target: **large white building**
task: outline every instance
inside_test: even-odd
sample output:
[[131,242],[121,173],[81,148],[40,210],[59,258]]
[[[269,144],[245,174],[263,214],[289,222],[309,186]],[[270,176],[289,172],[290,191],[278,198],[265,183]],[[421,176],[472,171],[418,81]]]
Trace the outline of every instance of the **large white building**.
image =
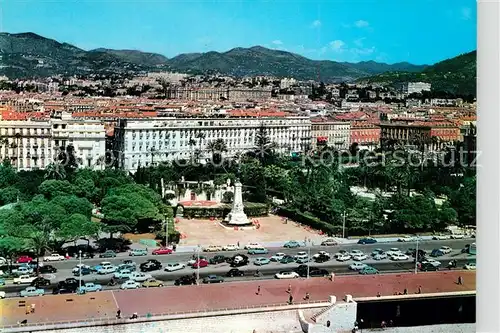
[[344,150],[349,148],[350,144],[350,131],[351,127],[350,122],[344,121],[340,121],[328,118],[320,117],[316,117],[311,120],[312,147],[316,148],[322,145],[326,145],[339,150]]
[[195,150],[199,149],[204,157],[209,157],[211,153],[206,147],[209,142],[219,139],[223,139],[227,147],[227,152],[222,153],[227,157],[248,152],[256,147],[256,136],[263,125],[271,142],[276,143],[276,150],[281,153],[300,152],[310,145],[311,129],[311,123],[309,117],[295,116],[293,117],[259,118],[160,118],[136,120],[124,119],[118,121],[118,125],[115,129],[115,153],[117,154],[119,167],[134,172],[140,166],[146,166],[165,161],[170,161],[190,158]]
[[421,93],[424,91],[431,91],[431,85],[430,83],[420,82],[407,82],[400,85],[401,91],[404,94],[411,95],[409,94],[416,93]]
[[49,120],[22,120],[16,121],[4,120],[0,121],[0,160],[9,159],[14,167],[19,170],[42,169],[54,161],[61,147],[74,146],[76,156],[81,167],[101,168],[104,166],[97,161],[104,160],[105,152],[105,126],[97,121],[87,121],[68,119],[51,119]]

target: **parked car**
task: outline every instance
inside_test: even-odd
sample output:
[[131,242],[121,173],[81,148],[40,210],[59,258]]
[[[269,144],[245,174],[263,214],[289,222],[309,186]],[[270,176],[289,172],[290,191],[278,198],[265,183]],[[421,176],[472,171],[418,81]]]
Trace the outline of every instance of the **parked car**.
[[310,260],[310,258],[306,257],[301,257],[296,259],[295,258],[295,262],[299,264],[303,264],[309,262]]
[[329,261],[331,259],[329,255],[325,255],[321,254],[319,256],[315,257],[313,256],[314,261],[318,263],[323,263]]
[[352,259],[355,261],[362,261],[368,259],[368,256],[365,254],[359,254],[352,256]]
[[28,275],[21,275],[21,276],[14,278],[13,281],[14,284],[31,284],[36,278],[36,277]]
[[143,282],[142,286],[146,288],[153,287],[162,287],[164,286],[164,282],[153,278],[151,278]]
[[33,272],[33,268],[29,266],[20,266],[20,267],[14,270],[13,269],[13,273],[19,276],[20,275],[31,275]]
[[49,286],[51,283],[51,281],[42,277],[36,277],[31,283],[30,285],[33,286],[37,287],[37,288],[41,286]]
[[402,253],[393,253],[390,257],[391,260],[396,261],[402,261],[410,259],[408,258],[410,257]]
[[285,255],[280,261],[280,263],[285,264],[293,263],[295,262],[295,258],[289,255]]
[[16,263],[31,263],[33,260],[34,259],[29,256],[23,255],[24,256],[20,256],[17,260]]
[[90,283],[85,283],[85,284],[78,288],[78,292],[81,293],[93,292],[97,292],[102,291],[103,288],[102,285],[89,282]]
[[43,261],[47,262],[52,261],[61,261],[66,259],[65,257],[59,254],[55,253],[54,253],[47,256],[43,257]]
[[51,265],[45,265],[39,268],[39,273],[43,274],[52,273],[56,273],[58,269]]
[[360,244],[364,244],[362,245],[369,244],[373,244],[377,243],[377,240],[373,238],[362,238],[360,239],[359,239],[357,243]]
[[247,265],[249,262],[249,258],[245,255],[241,254],[237,254],[239,255],[236,255],[231,259],[230,264],[231,267],[241,267]]
[[244,246],[244,250],[245,249],[249,250],[248,249],[256,248],[260,248],[263,246],[260,244],[255,242],[251,242]]
[[204,259],[201,259],[197,261],[191,266],[194,268],[200,268],[207,267],[209,264],[208,260]]
[[97,272],[97,274],[102,275],[110,274],[115,272],[116,271],[116,267],[114,266],[103,266],[105,267],[101,267]]
[[[93,271],[97,272],[102,268],[110,266],[114,266],[110,263],[112,262],[104,261],[95,266],[91,268]],[[79,267],[79,264],[76,266]]]
[[472,261],[464,265],[464,269],[467,270],[476,270],[476,262],[474,261]]
[[0,299],[4,299],[6,296],[6,292],[4,291],[0,291]]
[[226,274],[225,273],[226,277],[233,277],[240,276],[244,276],[244,272],[238,269],[232,268],[234,269],[230,269]]
[[74,278],[67,278],[64,280],[59,282],[57,287],[60,288],[69,289],[73,291],[76,291],[80,284],[83,285],[86,283],[82,280],[81,282],[78,280]]
[[181,285],[192,285],[196,284],[196,279],[194,276],[190,275],[186,275],[179,278],[174,281],[174,285],[178,286]]
[[270,263],[270,259],[262,257],[259,257],[255,259],[253,263],[258,266],[266,265]]
[[301,246],[302,245],[298,242],[293,240],[291,241],[286,242],[283,246],[285,248],[297,248]]
[[308,258],[308,253],[303,251],[301,251],[297,253],[294,257],[295,260],[299,259],[303,259]]
[[[309,276],[312,277],[326,277],[330,275],[330,274],[327,270],[323,269],[314,269],[309,271]],[[307,274],[306,275],[307,277]]]
[[134,262],[133,264],[127,263],[123,263],[119,265],[118,264],[117,271],[125,270],[136,271],[137,266],[136,265]]
[[284,253],[279,253],[281,252],[277,253],[270,257],[270,260],[274,262],[278,262],[281,261],[282,258],[286,256],[286,254]]
[[133,272],[130,276],[130,280],[133,280],[139,282],[143,282],[147,280],[152,278],[153,277],[149,274],[146,274],[142,272]]
[[224,282],[224,278],[220,276],[216,275],[209,275],[203,279],[203,283],[207,284],[212,283],[220,283]]
[[223,255],[217,255],[209,259],[209,263],[212,264],[216,264],[225,263],[229,260]]
[[349,255],[349,253],[345,250],[340,250],[340,251],[334,254],[334,258],[336,259],[340,256],[343,255],[347,255],[345,254]]
[[162,247],[154,250],[152,252],[153,255],[166,255],[171,254],[173,253],[173,249],[171,248]]
[[349,269],[352,270],[358,271],[361,270],[367,266],[368,265],[360,262],[355,262],[350,265],[349,264]]
[[208,258],[205,256],[197,256],[193,255],[192,259],[191,259],[187,262],[188,266],[192,266],[196,261],[201,260],[207,260],[208,262]]
[[325,256],[329,257],[331,256],[328,252],[324,251],[319,251],[319,252],[313,255],[313,259],[315,259],[321,256]]
[[256,247],[248,250],[248,254],[252,255],[261,254],[268,254],[269,250],[263,247]]
[[441,234],[437,234],[432,237],[433,240],[446,240],[450,239],[450,235]]
[[185,264],[179,263],[168,263],[165,267],[165,269],[163,270],[170,272],[180,270],[185,268],[186,267]]
[[360,274],[365,275],[379,274],[379,271],[373,267],[368,265],[359,271]]
[[145,249],[133,249],[129,251],[129,256],[144,256],[148,255],[148,251]]
[[297,272],[291,271],[282,271],[280,272],[275,274],[275,278],[278,279],[294,279],[299,277],[299,275]]
[[397,248],[390,248],[386,253],[389,257],[395,254],[403,254],[401,250]]
[[331,238],[329,238],[321,242],[321,246],[336,246],[338,245],[338,241],[337,243],[334,239]]
[[52,290],[52,294],[56,295],[59,294],[71,294],[75,293],[76,290],[74,290],[63,288],[62,288],[57,287]]
[[114,278],[119,279],[126,279],[126,280],[130,279],[131,275],[132,275],[132,271],[128,270],[122,270],[114,273]]
[[466,237],[466,235],[461,233],[452,233],[450,236],[451,239],[462,239]]
[[452,252],[452,248],[451,248],[447,246],[441,246],[439,250],[445,254],[448,254]]
[[140,267],[140,271],[144,272],[148,272],[158,270],[162,268],[162,264],[158,261],[154,259],[151,259],[146,262],[141,264]]
[[339,261],[342,262],[347,261],[351,259],[351,256],[348,254],[342,254],[336,258],[338,262]]
[[441,262],[438,261],[434,259],[430,258],[424,258],[421,262],[421,264],[428,264],[432,265],[436,267],[440,267],[441,266]]
[[39,296],[43,296],[45,293],[44,289],[38,289],[34,287],[30,286],[20,292],[20,297],[30,297]]
[[420,263],[418,266],[421,271],[437,271],[439,270],[439,266],[435,266],[431,263],[430,262],[426,262],[424,263]]
[[222,251],[222,247],[220,246],[214,245],[210,245],[206,247],[202,250],[205,252],[218,252]]
[[108,250],[104,252],[99,255],[99,258],[112,258],[116,257],[116,255],[115,251],[111,250]]
[[432,257],[438,257],[446,255],[439,249],[435,249],[433,250],[432,251],[430,255]]
[[229,244],[223,247],[223,251],[235,251],[239,250],[239,248],[237,244]]
[[371,257],[375,260],[382,260],[387,258],[387,254],[385,252],[381,252],[381,253],[376,254]]
[[83,264],[78,264],[77,266],[72,269],[73,276],[74,275],[78,275],[80,274],[80,270],[81,268],[81,273],[82,275],[86,275],[90,274],[92,270],[91,270],[90,266]]
[[5,279],[1,278],[0,279],[0,286],[4,286],[6,284]]
[[133,280],[128,280],[121,284],[120,289],[124,290],[129,289],[136,289],[140,288],[141,285],[137,282]]
[[406,236],[403,236],[399,238],[398,237],[398,242],[412,242],[416,240],[416,238],[408,235],[404,235]]

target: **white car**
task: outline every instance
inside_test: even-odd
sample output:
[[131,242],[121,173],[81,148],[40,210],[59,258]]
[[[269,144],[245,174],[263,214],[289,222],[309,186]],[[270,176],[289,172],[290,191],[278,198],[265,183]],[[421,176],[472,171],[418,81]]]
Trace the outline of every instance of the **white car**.
[[351,256],[348,254],[340,254],[336,259],[341,262],[347,261],[351,259]]
[[116,267],[114,266],[102,266],[97,272],[97,274],[104,275],[114,273],[116,271]]
[[239,247],[235,244],[229,244],[223,247],[224,252],[225,251],[235,251],[239,250]]
[[395,254],[402,254],[402,251],[397,248],[391,248],[385,253],[389,256],[391,256]]
[[133,272],[130,276],[130,280],[132,280],[138,282],[144,282],[152,277],[150,274],[146,274],[141,272]]
[[422,261],[422,265],[427,264],[429,264],[435,267],[439,267],[441,266],[441,262],[438,261],[434,259],[430,258],[426,258],[426,259]]
[[405,236],[398,238],[398,242],[411,242],[416,240],[415,237],[410,236],[406,235]]
[[376,260],[380,260],[387,259],[387,254],[385,252],[382,252],[378,253],[374,255],[373,254],[373,259]]
[[359,250],[355,250],[357,249],[353,250],[349,253],[351,257],[358,255],[360,255],[364,254],[363,251]]
[[396,261],[401,261],[408,260],[409,258],[409,256],[402,253],[393,253],[390,257],[391,260]]
[[280,272],[275,274],[275,278],[278,279],[294,279],[299,277],[299,274],[295,272],[291,272],[283,271],[285,272]]
[[312,256],[314,257],[312,258],[317,258],[321,256],[331,257],[330,256],[330,254],[328,252],[324,251],[320,251]]
[[476,270],[476,263],[474,262],[469,262],[471,263],[467,263],[464,267],[464,269],[469,270]]
[[293,257],[297,260],[298,259],[304,259],[308,258],[308,253],[303,251],[299,252],[298,251],[297,255],[296,255]]
[[60,261],[65,260],[65,257],[59,254],[50,254],[50,255],[43,257],[43,261]]
[[351,270],[355,270],[356,271],[361,270],[367,266],[366,264],[360,262],[356,262],[349,265],[349,269]]
[[79,273],[80,269],[80,266],[83,270],[85,268],[90,269],[92,268],[88,265],[84,264],[78,264],[72,269],[72,273]]
[[186,267],[185,264],[179,263],[167,263],[164,270],[170,272],[180,270]]
[[368,256],[365,254],[360,254],[352,256],[352,259],[355,261],[362,261],[368,259]]
[[465,238],[465,235],[460,233],[454,233],[456,234],[451,234],[450,237],[452,239],[461,239]]
[[4,299],[6,296],[6,292],[4,291],[0,291],[0,299]]
[[450,239],[450,235],[440,234],[436,235],[435,235],[431,238],[434,240],[446,240]]
[[452,248],[451,248],[447,246],[442,246],[439,250],[445,254],[448,254],[452,252]]
[[22,275],[18,277],[13,279],[13,283],[16,284],[31,284],[36,278],[36,277],[28,275]]
[[284,253],[276,253],[276,254],[270,257],[271,262],[272,261],[276,261],[277,262],[281,261],[281,259],[287,255]]
[[349,253],[345,250],[340,250],[340,251],[334,254],[334,258],[338,258],[339,256],[346,255],[346,254],[349,255]]
[[264,247],[261,244],[252,242],[245,245],[244,249],[249,249],[260,248]]
[[137,282],[132,280],[127,280],[122,284],[120,288],[123,290],[128,289],[136,289],[140,288],[141,285]]

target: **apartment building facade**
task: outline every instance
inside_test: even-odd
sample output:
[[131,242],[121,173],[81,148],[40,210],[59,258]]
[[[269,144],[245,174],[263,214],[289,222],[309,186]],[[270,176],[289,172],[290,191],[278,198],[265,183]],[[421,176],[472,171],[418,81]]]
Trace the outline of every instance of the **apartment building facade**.
[[351,124],[347,121],[338,121],[333,119],[320,117],[311,118],[311,133],[312,139],[311,143],[313,148],[317,149],[318,147],[326,145],[334,148],[338,150],[344,150],[349,148],[350,142],[350,132]]
[[247,152],[255,148],[257,134],[263,126],[270,141],[276,144],[276,151],[282,153],[300,152],[310,146],[311,136],[311,123],[309,117],[288,117],[242,118],[238,117],[218,118],[176,118],[132,119],[120,119],[115,129],[115,138],[114,151],[119,167],[134,173],[139,166],[147,166],[158,163],[191,158],[195,150],[200,149],[202,159],[210,158],[211,154],[207,146],[209,142],[221,139],[225,142],[227,149],[222,156],[229,157]]

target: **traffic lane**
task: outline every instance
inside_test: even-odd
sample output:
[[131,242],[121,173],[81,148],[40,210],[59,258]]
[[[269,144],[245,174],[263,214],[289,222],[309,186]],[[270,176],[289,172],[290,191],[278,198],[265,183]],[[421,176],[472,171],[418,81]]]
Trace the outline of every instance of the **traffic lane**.
[[[416,242],[397,242],[395,243],[381,243],[361,245],[362,244],[350,244],[335,246],[311,246],[310,248],[304,247],[290,249],[286,248],[269,248],[269,254],[260,256],[270,256],[279,252],[291,255],[295,255],[300,251],[309,251],[313,254],[321,251],[325,251],[333,254],[341,250],[345,250],[350,251],[355,250],[360,250],[367,254],[371,253],[374,249],[381,249],[386,251],[393,247],[405,251],[411,248],[416,248]],[[179,262],[183,263],[188,261],[193,258],[194,253],[175,253],[168,255],[130,256],[123,254],[113,258],[101,258],[85,259],[81,262],[90,265],[96,265],[103,261],[108,261],[115,265],[117,265],[128,259],[138,262],[139,261],[143,262],[149,259],[156,259],[162,263],[173,262]],[[465,245],[470,244],[472,240],[448,240],[424,241],[418,242],[418,247],[429,252],[442,246],[448,246],[455,250],[459,251],[465,247]],[[49,264],[59,269],[72,269],[80,261],[73,259],[56,262],[47,262],[44,264]],[[247,250],[241,250],[239,251],[202,252],[199,256],[211,257],[218,255],[233,256],[239,253],[247,255]]]
[[[215,274],[224,277],[225,282],[232,282],[256,280],[262,280],[275,279],[275,274],[284,271],[290,271],[298,267],[296,266],[280,267],[262,267],[261,272],[263,276],[254,276],[255,268],[251,267],[243,267],[239,269],[245,272],[245,276],[231,277],[225,277],[225,273],[229,271],[228,267],[223,267],[213,268],[209,270],[205,270],[201,269],[199,274],[200,280],[209,275]],[[414,271],[414,264],[409,262],[388,262],[371,265],[382,273],[398,273]],[[174,286],[175,279],[185,275],[196,274],[196,270],[184,270],[165,274],[165,272],[159,272],[152,274],[155,278],[164,282],[164,286]],[[327,266],[311,265],[311,267],[323,268],[338,275],[357,275],[360,271],[349,270],[348,265],[342,266]],[[109,279],[97,276],[92,276],[94,279],[83,277],[83,282],[91,282],[102,285],[103,290],[116,290],[120,288],[121,282],[114,286],[108,286]],[[0,289],[6,292],[7,297],[16,297],[20,291],[25,289],[28,285],[11,285]],[[462,270],[463,265],[468,262],[466,259],[458,259],[457,267],[451,270]],[[46,295],[50,295],[56,284],[52,284],[41,288],[45,289]]]

